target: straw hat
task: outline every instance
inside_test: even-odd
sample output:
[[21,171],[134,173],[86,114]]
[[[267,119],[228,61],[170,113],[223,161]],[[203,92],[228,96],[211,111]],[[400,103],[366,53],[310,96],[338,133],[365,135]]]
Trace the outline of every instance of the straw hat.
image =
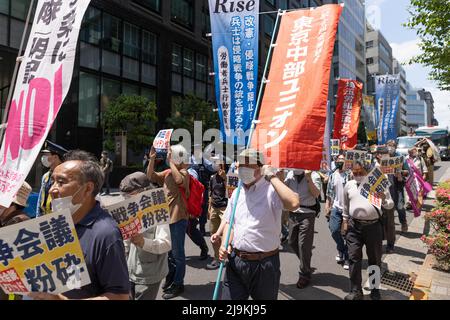
[[21,206],[26,207],[28,198],[32,190],[31,186],[26,182],[25,181],[18,191],[16,195],[13,199],[12,202]]

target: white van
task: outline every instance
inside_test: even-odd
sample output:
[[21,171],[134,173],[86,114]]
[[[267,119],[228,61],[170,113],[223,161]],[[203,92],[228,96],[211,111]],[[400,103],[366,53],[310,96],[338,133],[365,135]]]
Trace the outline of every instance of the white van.
[[424,138],[424,136],[403,136],[397,138],[397,147],[396,151],[402,155],[407,156],[408,154],[408,150],[413,147],[416,143]]

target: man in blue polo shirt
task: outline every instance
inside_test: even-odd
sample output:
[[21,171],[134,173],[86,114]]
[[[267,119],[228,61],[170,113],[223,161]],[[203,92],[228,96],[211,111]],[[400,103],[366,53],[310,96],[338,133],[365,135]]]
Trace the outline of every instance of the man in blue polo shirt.
[[103,210],[95,199],[103,183],[104,176],[98,163],[91,161],[81,161],[67,161],[55,168],[52,177],[53,183],[50,192],[53,199],[52,206],[56,211],[58,207],[69,207],[71,211],[77,233],[91,280],[90,284],[63,294],[56,295],[45,293],[30,293],[29,296],[34,299],[45,300],[85,299],[100,300],[128,300],[130,287],[123,240],[117,225],[111,216]]

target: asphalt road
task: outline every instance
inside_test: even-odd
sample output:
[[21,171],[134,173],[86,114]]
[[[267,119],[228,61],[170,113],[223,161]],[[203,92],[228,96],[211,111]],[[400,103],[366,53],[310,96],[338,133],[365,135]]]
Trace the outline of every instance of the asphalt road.
[[[312,265],[315,269],[310,286],[304,289],[299,289],[295,286],[298,279],[298,259],[288,246],[284,246],[284,250],[280,253],[281,261],[281,281],[278,299],[283,300],[289,299],[308,300],[336,300],[343,299],[349,289],[349,285],[348,272],[335,262],[336,248],[329,231],[327,221],[322,213],[317,220],[316,218],[314,245],[312,261]],[[206,264],[212,260],[212,257],[205,261],[199,261],[200,250],[187,236],[186,241],[186,249],[187,265],[185,281],[185,290],[183,294],[175,299],[198,300],[211,300],[213,295],[214,288],[218,270],[211,271],[206,269]],[[440,177],[448,170],[450,170],[450,162],[441,162],[436,165],[435,170],[435,180],[439,181]],[[213,254],[212,246],[209,241],[209,237],[205,237],[209,246],[211,255]],[[396,227],[398,231],[397,235],[399,237],[400,225],[396,217]],[[408,224],[413,218],[413,214],[408,211]],[[363,284],[366,280],[367,276],[363,268]],[[368,267],[366,257],[364,263],[364,268]],[[161,289],[157,299],[161,299]]]

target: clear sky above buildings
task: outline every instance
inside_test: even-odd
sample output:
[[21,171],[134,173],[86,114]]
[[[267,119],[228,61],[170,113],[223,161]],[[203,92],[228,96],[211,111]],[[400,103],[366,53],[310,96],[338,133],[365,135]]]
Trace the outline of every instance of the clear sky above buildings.
[[[410,5],[410,0],[366,0],[366,13],[368,21],[377,29],[381,31],[393,49],[394,58],[395,56],[402,64],[421,51],[418,46],[419,39],[415,31],[402,26],[409,18],[408,8]],[[450,126],[450,91],[440,91],[434,82],[428,79],[429,69],[417,64],[415,65],[403,65],[407,74],[407,80],[416,88],[424,88],[432,93],[435,103],[435,117],[442,126]]]

